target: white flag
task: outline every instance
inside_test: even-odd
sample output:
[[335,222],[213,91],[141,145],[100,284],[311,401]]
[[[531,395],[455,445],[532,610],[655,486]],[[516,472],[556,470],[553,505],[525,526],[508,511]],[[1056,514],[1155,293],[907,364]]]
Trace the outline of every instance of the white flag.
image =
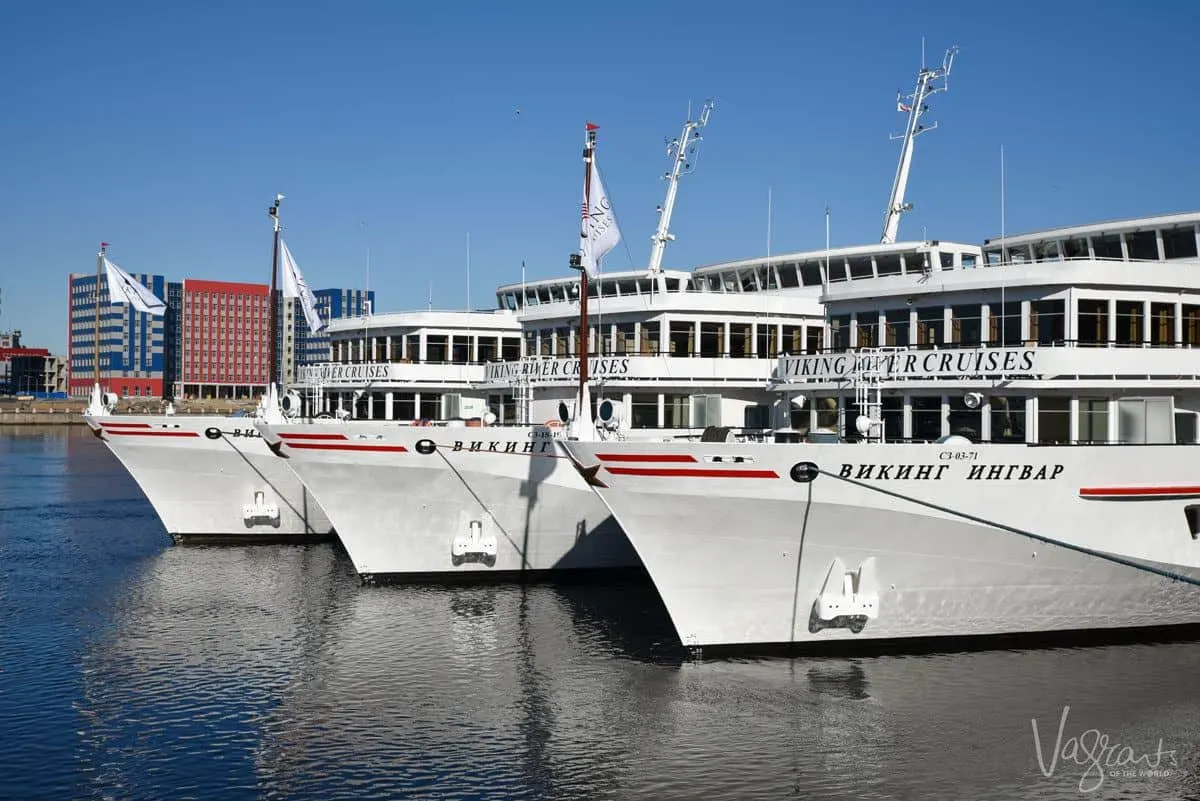
[[311,332],[316,333],[323,329],[325,324],[321,319],[316,308],[316,299],[306,282],[285,243],[281,239],[280,246],[283,264],[282,287],[282,297],[299,299],[307,322]]
[[111,304],[130,304],[139,311],[153,315],[164,315],[167,305],[146,287],[104,256],[103,261],[105,268]]
[[581,232],[583,257],[583,264],[590,277],[596,277],[600,260],[617,245],[621,238],[611,203],[603,187],[594,152],[591,164],[590,191],[591,198],[584,198],[583,209],[583,224]]

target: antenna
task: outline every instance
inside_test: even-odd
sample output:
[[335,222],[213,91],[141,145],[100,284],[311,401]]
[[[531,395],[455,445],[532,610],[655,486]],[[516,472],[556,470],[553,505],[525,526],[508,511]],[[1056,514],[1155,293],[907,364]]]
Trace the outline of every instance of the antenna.
[[471,311],[470,290],[470,274],[471,260],[470,237],[470,233],[467,231],[466,244],[466,310]]
[[903,201],[911,166],[915,138],[920,134],[938,128],[937,121],[927,126],[919,121],[929,109],[927,102],[929,97],[948,88],[948,79],[958,47],[952,47],[947,50],[941,67],[931,69],[924,66],[924,40],[922,40],[922,67],[918,74],[916,86],[913,93],[905,97],[897,91],[897,110],[909,114],[905,133],[891,135],[891,139],[903,138],[901,154],[885,217],[881,243],[890,245],[896,241],[901,214],[912,209],[912,204]]
[[[1000,145],[1000,223],[1001,231],[1000,240],[1001,248],[999,266],[1003,267],[1007,256],[1005,244],[1005,187],[1006,179],[1005,175],[1004,144]],[[1005,288],[1004,275],[1002,271],[1000,275],[1001,305],[1001,346],[1007,345],[1006,335],[1007,319],[1005,299]]]
[[431,279],[429,283],[427,302],[427,310],[432,312],[432,295],[433,283]]
[[711,98],[705,101],[698,119],[685,122],[680,138],[667,141],[667,156],[672,159],[672,169],[663,176],[669,181],[665,202],[659,210],[660,216],[659,223],[652,237],[652,248],[648,268],[649,273],[659,273],[666,245],[676,237],[668,231],[677,195],[679,177],[694,171],[697,148],[702,139],[697,131],[706,126],[715,104]]
[[767,220],[767,242],[766,253],[768,265],[770,261],[772,238],[772,187],[768,186],[768,193]]

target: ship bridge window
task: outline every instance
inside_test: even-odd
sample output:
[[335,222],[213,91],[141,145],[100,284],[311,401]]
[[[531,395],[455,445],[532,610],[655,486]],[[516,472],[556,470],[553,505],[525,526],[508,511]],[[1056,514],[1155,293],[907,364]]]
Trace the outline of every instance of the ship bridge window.
[[[589,281],[588,288],[588,298],[596,298],[600,296],[604,287],[605,282],[599,281]],[[610,290],[607,294],[613,294]]]
[[720,274],[710,274],[701,279],[706,281],[706,285],[709,290],[713,292],[722,292],[724,288],[723,285],[723,281]]
[[950,252],[940,252],[939,257],[940,265],[942,270],[946,271],[954,269],[954,253]]
[[869,255],[864,257],[854,257],[847,259],[850,275],[852,279],[868,279],[874,276],[872,260]]
[[650,279],[640,279],[636,281],[637,291],[641,294],[650,294],[653,289],[653,281]]
[[676,278],[666,278],[665,281],[666,290],[669,292],[675,292],[679,290],[680,286],[680,279]]
[[876,256],[876,267],[878,276],[899,275],[902,271],[901,256],[897,253],[889,253]]
[[1087,240],[1083,238],[1065,240],[1063,244],[1063,254],[1065,258],[1070,259],[1089,258],[1089,250]]
[[742,292],[751,292],[756,291],[757,287],[756,282],[755,271],[751,269],[749,270],[741,270],[737,272],[738,284]]
[[757,270],[757,275],[759,287],[765,290],[778,289],[778,282],[776,278],[775,269],[774,265],[762,265]]
[[989,250],[984,252],[984,257],[988,265],[998,265],[1001,261],[1001,255],[999,250]]
[[827,272],[828,282],[842,282],[847,280],[846,264],[844,259],[840,258],[831,259]]
[[780,287],[785,289],[796,288],[800,285],[800,280],[796,263],[788,263],[777,266]]
[[1123,256],[1121,245],[1121,238],[1119,234],[1112,234],[1097,237],[1093,237],[1092,242],[1095,258],[1100,259],[1106,259],[1121,260]]
[[1056,261],[1061,259],[1061,254],[1059,246],[1059,242],[1057,240],[1046,242],[1038,243],[1033,246],[1035,260],[1040,261]]
[[804,286],[822,286],[821,270],[819,263],[814,261],[800,263],[799,270],[801,281]]
[[551,299],[550,287],[542,287],[538,288],[536,296],[540,304],[541,303],[550,303],[552,299]]
[[1158,260],[1157,234],[1155,230],[1130,232],[1126,234],[1126,244],[1130,260],[1142,260],[1153,261]]
[[619,294],[623,296],[636,295],[637,293],[637,286],[635,280],[622,280],[617,282],[617,289]]
[[1162,232],[1163,239],[1164,253],[1166,259],[1197,258],[1197,244],[1195,232],[1192,227],[1168,229]]

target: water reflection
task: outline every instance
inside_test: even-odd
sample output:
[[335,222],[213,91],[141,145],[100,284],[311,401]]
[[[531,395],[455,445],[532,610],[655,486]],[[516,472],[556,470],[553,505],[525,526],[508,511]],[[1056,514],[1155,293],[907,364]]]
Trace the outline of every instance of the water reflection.
[[1088,797],[1143,799],[1198,797],[1200,710],[1195,673],[1200,644],[1187,643],[847,659],[734,659],[695,661],[679,646],[653,587],[637,583],[589,586],[360,587],[345,556],[334,546],[178,549],[170,547],[148,505],[99,443],[65,434],[0,437],[0,548],[6,570],[0,609],[0,717],[22,737],[22,748],[0,749],[0,797],[191,798],[807,798],[1079,798],[1084,765],[1060,759],[1051,778],[1042,776],[1030,724],[1037,719],[1048,759],[1066,705],[1065,739],[1094,730],[1141,753],[1175,750],[1168,776],[1118,776],[1112,770]]

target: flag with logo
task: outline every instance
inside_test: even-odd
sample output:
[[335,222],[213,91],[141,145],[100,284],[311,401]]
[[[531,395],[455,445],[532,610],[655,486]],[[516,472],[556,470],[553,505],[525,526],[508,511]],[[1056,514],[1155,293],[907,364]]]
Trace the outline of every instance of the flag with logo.
[[167,305],[149,289],[103,255],[103,260],[111,304],[129,304],[139,311],[158,316],[164,315]]
[[590,197],[583,197],[583,223],[581,231],[583,264],[590,278],[598,274],[599,264],[603,257],[617,245],[621,237],[612,206],[603,186],[595,156],[593,151],[590,170]]
[[317,310],[315,297],[308,286],[295,261],[282,238],[280,244],[282,263],[282,296],[286,298],[299,299],[307,322],[311,332],[316,333],[323,329],[325,324],[321,319]]

